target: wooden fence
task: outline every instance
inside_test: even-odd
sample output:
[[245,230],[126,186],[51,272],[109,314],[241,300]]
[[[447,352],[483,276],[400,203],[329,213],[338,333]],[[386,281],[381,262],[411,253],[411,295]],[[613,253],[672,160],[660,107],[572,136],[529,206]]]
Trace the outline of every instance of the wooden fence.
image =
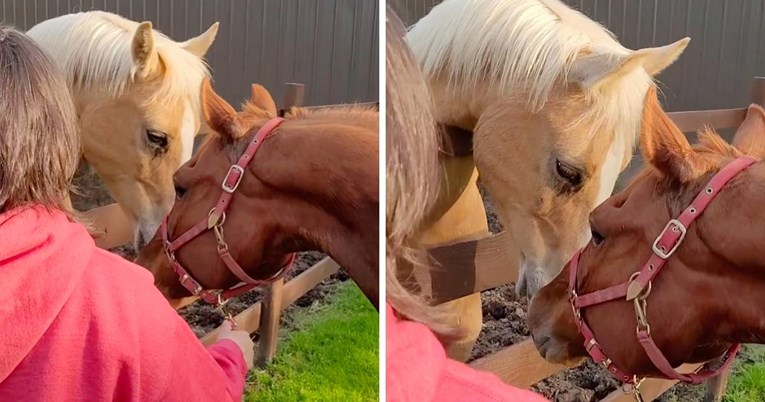
[[[423,292],[431,294],[437,303],[456,299],[477,292],[487,290],[516,281],[518,276],[518,267],[511,262],[517,260],[516,248],[502,233],[488,238],[442,246],[430,250],[431,255],[442,265],[441,269],[425,272],[415,272],[418,282],[424,285]],[[520,387],[527,388],[540,381],[563,370],[564,366],[551,364],[542,359],[535,347],[531,338],[470,362],[470,366],[496,374],[504,382]],[[696,132],[706,126],[719,130],[735,128],[741,124],[748,108],[734,109],[672,112],[668,114],[684,133]],[[646,401],[653,400],[675,384],[675,380],[646,379],[640,389]],[[750,102],[765,106],[765,78],[754,78]],[[602,401],[633,401],[633,396],[617,389]],[[695,370],[701,364],[685,364],[678,369],[682,372]],[[505,269],[496,270],[499,261],[504,262]],[[472,265],[475,270],[465,270]]]
[[[311,290],[324,280],[339,270],[339,264],[327,257],[288,281],[280,279],[268,285],[263,299],[247,308],[234,317],[239,329],[245,330],[252,334],[260,329],[259,350],[257,357],[257,365],[264,366],[273,359],[277,348],[281,311]],[[103,233],[95,239],[98,246],[107,249],[127,244],[133,237],[134,224],[116,204],[110,204],[87,211],[85,215],[91,219],[96,227],[102,229]],[[304,84],[286,83],[285,96],[280,113],[287,111],[292,107],[300,107],[304,99]],[[219,327],[200,338],[203,344],[208,345],[216,341],[221,328]],[[347,107],[351,104],[340,104],[305,107],[301,109],[321,109]],[[377,107],[379,102],[365,102],[351,105]]]

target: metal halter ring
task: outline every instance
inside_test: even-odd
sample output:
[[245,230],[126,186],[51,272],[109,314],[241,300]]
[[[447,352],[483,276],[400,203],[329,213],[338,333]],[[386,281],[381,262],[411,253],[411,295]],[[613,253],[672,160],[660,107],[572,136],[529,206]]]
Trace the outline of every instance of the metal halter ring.
[[226,213],[224,212],[219,216],[216,215],[216,220],[214,221],[211,220],[213,215],[216,211],[216,207],[213,207],[208,213],[208,229],[218,225],[223,225],[226,219]]
[[[640,294],[635,298],[635,300],[639,299],[644,300],[650,295],[652,288],[652,283],[653,282],[649,281],[646,288],[642,290]],[[628,282],[632,282],[639,276],[641,272],[637,271],[632,274],[629,279]]]
[[224,211],[220,216],[216,216],[217,219],[213,222],[212,219],[213,215],[216,211],[216,208],[213,207],[208,214],[208,228],[212,228],[214,232],[218,246],[219,251],[228,251],[228,246],[225,240],[223,232],[223,225],[226,220],[226,214]]

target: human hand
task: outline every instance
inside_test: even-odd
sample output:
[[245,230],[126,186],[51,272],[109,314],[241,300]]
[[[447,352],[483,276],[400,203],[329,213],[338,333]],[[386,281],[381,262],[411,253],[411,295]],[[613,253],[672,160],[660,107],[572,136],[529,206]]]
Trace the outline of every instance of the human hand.
[[254,350],[254,343],[250,337],[250,335],[247,331],[241,330],[233,330],[230,323],[227,319],[221,327],[221,331],[218,336],[218,340],[225,339],[229,339],[238,345],[242,352],[248,369],[253,368]]

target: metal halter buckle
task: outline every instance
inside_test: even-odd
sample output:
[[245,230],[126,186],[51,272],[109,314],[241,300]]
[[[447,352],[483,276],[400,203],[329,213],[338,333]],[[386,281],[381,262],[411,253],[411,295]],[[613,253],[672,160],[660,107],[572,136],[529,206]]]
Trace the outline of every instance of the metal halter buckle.
[[183,274],[179,281],[181,284],[185,284],[187,282],[191,282],[195,289],[191,292],[194,296],[198,296],[204,289],[192,278],[187,274]]
[[[687,230],[683,224],[677,219],[671,219],[666,225],[658,237],[657,237],[652,246],[653,252],[661,258],[665,260],[669,258],[677,249],[684,239],[687,232]],[[669,251],[660,250],[659,243],[663,237],[665,232],[673,228],[677,228],[680,232],[680,236]]]
[[[244,169],[240,166],[235,164],[230,167],[221,185],[222,190],[230,194],[236,191],[244,176]],[[227,183],[230,177],[234,172],[238,172],[239,174],[234,184],[230,187]]]

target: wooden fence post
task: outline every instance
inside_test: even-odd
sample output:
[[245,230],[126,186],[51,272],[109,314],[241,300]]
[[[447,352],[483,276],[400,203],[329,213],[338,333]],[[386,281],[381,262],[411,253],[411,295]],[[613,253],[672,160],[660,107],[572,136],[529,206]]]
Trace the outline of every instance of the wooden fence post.
[[257,361],[258,367],[263,367],[271,362],[275,354],[277,346],[279,333],[279,324],[282,307],[282,299],[284,279],[279,279],[268,286],[263,302],[260,319],[260,329],[259,351]]
[[[282,299],[284,279],[279,279],[268,286],[265,294],[260,317],[260,334],[257,363],[258,367],[263,367],[271,362],[276,352],[278,342],[279,330],[279,323],[283,306]],[[301,106],[304,98],[304,85],[296,83],[286,83],[286,88],[283,106],[285,110],[295,106]]]
[[751,97],[751,102],[761,105],[761,106],[765,106],[765,77],[755,77],[753,81],[753,85]]
[[305,93],[305,88],[304,84],[296,83],[286,83],[285,86],[286,87],[284,100],[283,107],[285,110],[294,107],[303,106],[304,99]]

